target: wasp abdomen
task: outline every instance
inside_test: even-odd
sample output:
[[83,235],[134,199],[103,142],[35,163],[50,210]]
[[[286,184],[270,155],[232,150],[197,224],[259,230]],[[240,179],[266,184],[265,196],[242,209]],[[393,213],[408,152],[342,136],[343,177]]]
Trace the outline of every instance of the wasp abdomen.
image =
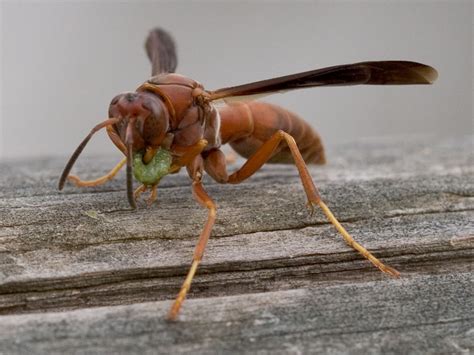
[[[314,129],[306,122],[295,114],[276,105],[256,101],[241,103],[233,103],[219,108],[221,119],[221,131],[222,144],[229,143],[235,151],[244,157],[248,158],[262,146],[276,131],[281,130],[289,134],[294,138],[301,153],[306,163],[317,164],[325,164],[325,158],[324,149],[320,137]],[[269,162],[272,163],[293,163],[294,161],[289,149],[286,144],[282,143],[276,150]]]

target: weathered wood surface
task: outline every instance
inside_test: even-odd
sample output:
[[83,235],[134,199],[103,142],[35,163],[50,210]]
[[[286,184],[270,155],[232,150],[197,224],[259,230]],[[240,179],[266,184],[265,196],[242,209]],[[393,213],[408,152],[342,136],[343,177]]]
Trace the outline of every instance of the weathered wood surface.
[[[423,351],[435,353],[466,353],[474,348],[473,293],[472,267],[474,240],[474,165],[472,136],[448,140],[414,137],[406,140],[392,139],[366,141],[329,149],[329,165],[310,169],[324,199],[355,238],[385,262],[402,272],[401,280],[393,280],[379,272],[348,247],[319,212],[310,217],[305,208],[305,198],[294,167],[281,165],[268,166],[245,183],[237,186],[222,186],[206,180],[208,190],[218,204],[218,219],[202,265],[178,323],[168,324],[163,318],[185,275],[196,239],[207,213],[192,200],[188,177],[182,174],[165,178],[159,190],[159,204],[130,212],[125,197],[123,176],[105,186],[92,189],[79,189],[69,186],[63,194],[56,191],[57,179],[64,163],[64,158],[0,163],[0,315],[0,349],[3,353],[126,352],[257,352],[305,353],[313,351],[358,353]],[[84,178],[91,178],[107,171],[119,158],[83,158],[75,170]]]

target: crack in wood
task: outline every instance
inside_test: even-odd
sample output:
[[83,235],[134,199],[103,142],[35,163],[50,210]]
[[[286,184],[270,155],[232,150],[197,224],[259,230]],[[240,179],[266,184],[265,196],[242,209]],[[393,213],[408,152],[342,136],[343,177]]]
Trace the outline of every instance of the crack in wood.
[[[186,269],[181,272],[174,272],[168,269],[168,273],[155,270],[128,270],[126,274],[94,275],[83,275],[74,279],[41,280],[41,288],[33,283],[12,285],[5,285],[0,292],[0,314],[9,314],[39,312],[46,310],[58,311],[111,304],[126,304],[156,300],[172,299],[178,289]],[[325,262],[315,261],[308,256],[297,260],[290,260],[290,264],[280,265],[273,260],[263,263],[253,263],[246,267],[239,264],[204,266],[195,281],[195,285],[189,298],[220,296],[269,291],[285,290],[307,286],[315,287],[320,284],[363,283],[369,280],[387,279],[362,259],[352,259],[341,261]],[[434,252],[423,254],[421,259],[402,255],[402,259],[395,257],[384,258],[389,264],[401,266],[404,278],[410,278],[419,273],[445,273],[469,270],[469,266],[474,254],[447,252]],[[335,265],[337,269],[321,270],[319,268]],[[83,284],[83,280],[91,280],[90,284]],[[9,295],[14,298],[9,301],[4,297]]]

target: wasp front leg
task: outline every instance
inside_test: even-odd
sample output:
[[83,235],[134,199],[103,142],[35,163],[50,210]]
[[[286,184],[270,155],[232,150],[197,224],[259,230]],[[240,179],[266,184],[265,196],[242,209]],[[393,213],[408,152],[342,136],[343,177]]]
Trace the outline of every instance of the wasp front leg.
[[110,172],[103,176],[97,179],[93,180],[81,180],[78,176],[74,175],[68,175],[67,179],[79,187],[92,187],[101,185],[113,179],[120,170],[124,165],[126,162],[126,158],[123,158]]
[[[93,187],[101,185],[113,179],[125,164],[126,162],[126,156],[107,174],[99,178],[92,180],[81,180],[78,176],[74,175],[68,175],[67,179],[73,183],[78,187]],[[107,126],[106,130],[109,137],[116,146],[126,155],[126,149],[124,145],[117,134],[113,129],[112,126]]]
[[134,191],[134,198],[135,200],[139,200],[143,192],[147,191],[148,187],[151,190],[150,195],[146,201],[148,207],[149,207],[156,201],[157,197],[157,190],[158,184],[152,185],[150,187],[146,186],[148,185],[142,184]]

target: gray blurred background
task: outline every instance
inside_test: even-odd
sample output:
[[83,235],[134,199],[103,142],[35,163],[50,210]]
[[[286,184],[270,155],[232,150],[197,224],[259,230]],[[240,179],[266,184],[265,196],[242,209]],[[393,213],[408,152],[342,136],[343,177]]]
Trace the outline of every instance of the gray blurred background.
[[[1,131],[0,156],[4,159],[70,154],[94,124],[106,118],[108,105],[114,94],[134,89],[149,77],[150,67],[143,49],[144,38],[150,28],[158,25],[168,29],[177,40],[179,60],[178,72],[191,77],[212,89],[333,65],[368,60],[400,59],[424,62],[437,68],[441,76],[434,86],[324,88],[304,90],[273,96],[266,100],[285,106],[310,121],[321,134],[325,142],[332,145],[362,137],[416,134],[424,133],[451,136],[473,132],[473,5],[473,1],[283,1],[231,2],[187,1],[121,2],[95,1],[32,2],[1,1]],[[86,150],[86,154],[108,153],[116,150],[104,133],[99,133]]]

